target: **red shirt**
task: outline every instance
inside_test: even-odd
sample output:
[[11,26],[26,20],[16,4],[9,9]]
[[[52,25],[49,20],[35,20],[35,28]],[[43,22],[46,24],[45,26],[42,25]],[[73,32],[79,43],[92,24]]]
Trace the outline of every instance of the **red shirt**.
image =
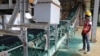
[[88,23],[90,23],[90,19],[89,21],[88,19],[84,21],[84,26],[83,27],[82,34],[88,34],[88,32],[89,32],[91,28],[91,24]]

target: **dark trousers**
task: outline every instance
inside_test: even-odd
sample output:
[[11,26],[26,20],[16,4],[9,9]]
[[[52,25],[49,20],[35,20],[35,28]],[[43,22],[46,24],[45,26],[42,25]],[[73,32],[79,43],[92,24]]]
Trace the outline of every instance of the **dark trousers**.
[[90,46],[89,37],[88,33],[87,35],[82,34],[83,44],[83,50],[85,50],[87,46],[87,51],[90,51]]

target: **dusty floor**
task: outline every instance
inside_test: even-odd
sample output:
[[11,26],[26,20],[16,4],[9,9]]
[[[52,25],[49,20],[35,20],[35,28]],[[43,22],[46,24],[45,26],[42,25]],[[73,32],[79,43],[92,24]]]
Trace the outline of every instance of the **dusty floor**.
[[[77,37],[78,35],[77,39],[73,39],[71,42],[70,44],[69,42],[69,48],[67,49],[63,47],[58,50],[57,53],[53,56],[100,56],[100,27],[97,28],[96,38],[97,42],[93,43],[91,43],[91,52],[89,54],[85,54],[82,52],[78,50],[82,48],[82,43],[81,34],[80,33],[82,28],[80,27],[76,34]],[[63,46],[62,44],[61,46]],[[76,38],[76,37],[75,36],[75,38]],[[64,44],[64,46],[65,46],[65,45]]]

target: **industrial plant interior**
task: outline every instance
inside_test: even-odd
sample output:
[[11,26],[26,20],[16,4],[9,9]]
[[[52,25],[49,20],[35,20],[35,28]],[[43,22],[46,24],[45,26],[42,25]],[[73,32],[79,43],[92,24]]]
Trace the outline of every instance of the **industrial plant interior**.
[[[100,56],[100,34],[99,36],[100,28],[100,9],[99,11],[100,4],[100,0],[0,0],[0,56]],[[92,15],[91,14],[92,27],[91,31],[89,35],[90,43],[90,48],[91,50],[89,54],[84,54],[83,52],[79,51],[82,47],[82,37],[81,32],[83,27],[85,15],[84,15],[86,10],[90,10]]]

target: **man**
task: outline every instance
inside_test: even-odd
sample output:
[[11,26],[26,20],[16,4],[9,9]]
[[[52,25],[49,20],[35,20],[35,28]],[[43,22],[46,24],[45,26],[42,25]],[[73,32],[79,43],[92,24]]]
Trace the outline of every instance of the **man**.
[[[86,11],[86,13],[85,13],[85,20],[84,20],[83,30],[82,30],[83,49],[81,49],[85,51],[86,50],[86,47],[87,47],[87,51],[85,53],[89,53],[90,52],[89,33],[91,29],[91,21],[90,22],[91,12],[90,11]],[[87,46],[86,45],[87,45]]]

